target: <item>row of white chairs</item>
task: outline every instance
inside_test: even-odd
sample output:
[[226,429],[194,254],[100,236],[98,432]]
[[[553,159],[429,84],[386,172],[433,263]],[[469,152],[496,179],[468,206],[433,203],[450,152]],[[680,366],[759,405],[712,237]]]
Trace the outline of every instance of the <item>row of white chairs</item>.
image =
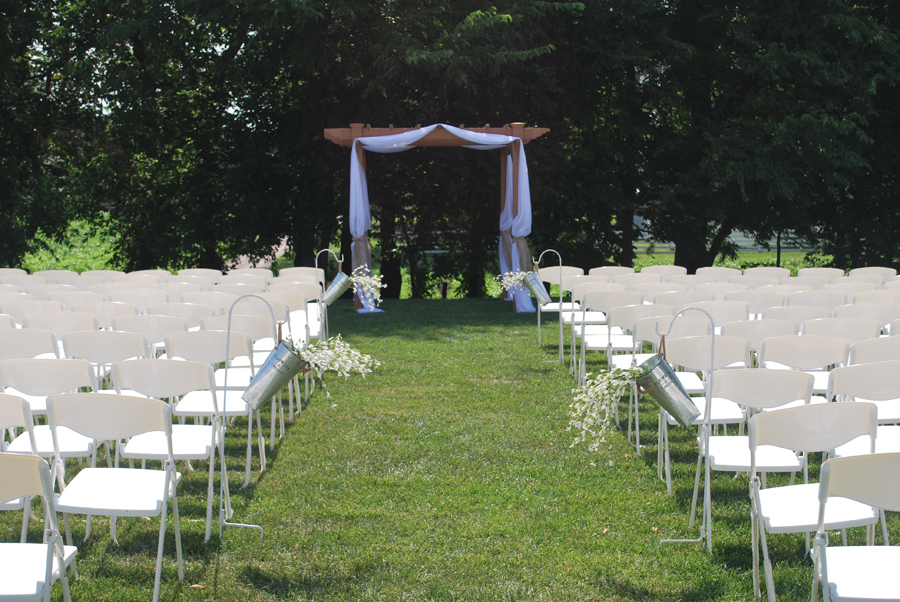
[[[191,282],[193,278],[207,279],[214,285],[225,279],[237,276],[253,276],[271,280],[275,278],[272,270],[265,268],[243,268],[231,270],[225,274],[220,270],[205,268],[191,268],[179,270],[176,275],[165,269],[151,269],[126,272],[115,270],[87,270],[80,273],[70,270],[41,270],[29,275],[25,269],[15,268],[0,268],[0,283],[49,284],[67,284],[84,285],[125,280],[144,283]],[[309,280],[316,282],[324,283],[324,269],[311,267],[285,267],[280,270],[278,277],[295,279],[295,281]]]

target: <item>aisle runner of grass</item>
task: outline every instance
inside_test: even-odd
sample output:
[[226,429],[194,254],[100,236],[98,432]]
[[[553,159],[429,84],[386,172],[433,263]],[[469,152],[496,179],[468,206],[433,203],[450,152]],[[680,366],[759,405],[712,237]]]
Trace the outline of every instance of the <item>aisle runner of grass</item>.
[[[714,555],[705,554],[696,543],[656,547],[663,537],[697,537],[687,525],[696,456],[695,430],[671,430],[676,497],[670,498],[656,475],[656,407],[643,404],[642,440],[650,446],[639,458],[620,432],[610,437],[611,449],[592,454],[584,445],[571,449],[572,434],[566,431],[573,379],[564,365],[543,362],[557,357],[555,321],[545,321],[544,350],[537,348],[534,315],[515,315],[507,303],[491,300],[385,301],[385,314],[357,316],[343,300],[331,308],[332,334],[340,332],[351,344],[384,364],[369,378],[328,379],[329,400],[320,389],[270,455],[269,470],[241,492],[245,428],[241,421],[229,430],[227,447],[236,521],[263,525],[267,535],[261,544],[255,531],[227,527],[222,542],[202,543],[207,470],[201,465],[186,472],[179,490],[186,566],[185,583],[177,583],[169,524],[162,599],[269,600],[752,600],[749,510],[746,475],[720,474],[713,476]],[[152,590],[157,523],[140,519],[120,520],[118,547],[110,541],[106,518],[95,518],[92,540],[82,543],[83,519],[73,519],[81,576],[72,589],[75,600],[147,600]],[[770,536],[779,597],[784,600],[808,598],[812,566],[803,553],[803,536]],[[0,539],[18,539],[19,513],[1,513]],[[41,522],[31,521],[31,541],[39,541]],[[850,540],[861,544],[864,534],[858,528]],[[784,482],[783,478],[770,475],[770,485]]]

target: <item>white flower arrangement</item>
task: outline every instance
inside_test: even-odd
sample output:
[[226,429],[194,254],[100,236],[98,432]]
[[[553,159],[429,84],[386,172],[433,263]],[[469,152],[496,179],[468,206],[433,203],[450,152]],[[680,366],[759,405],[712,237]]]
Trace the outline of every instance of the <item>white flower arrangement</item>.
[[517,288],[524,290],[523,283],[529,272],[519,271],[515,272],[507,272],[501,275],[495,277],[495,279],[499,285],[501,293],[505,291],[510,291]]
[[584,386],[573,390],[574,400],[570,407],[570,422],[567,431],[575,430],[576,436],[571,446],[590,440],[589,450],[597,451],[602,443],[606,443],[606,436],[613,428],[614,407],[621,397],[628,395],[634,380],[643,373],[639,368],[607,370],[594,377],[587,380]]
[[350,278],[353,289],[353,292],[361,297],[365,296],[369,298],[375,306],[379,305],[382,300],[380,292],[380,288],[386,288],[387,284],[382,284],[382,274],[375,275],[369,270],[368,265],[364,264],[354,269]]
[[333,371],[347,379],[351,373],[365,376],[381,365],[379,361],[354,349],[341,338],[339,334],[324,341],[319,341],[315,344],[286,340],[292,352],[306,364],[306,368],[301,370],[302,375],[312,371],[324,389],[325,385],[323,380],[324,372]]

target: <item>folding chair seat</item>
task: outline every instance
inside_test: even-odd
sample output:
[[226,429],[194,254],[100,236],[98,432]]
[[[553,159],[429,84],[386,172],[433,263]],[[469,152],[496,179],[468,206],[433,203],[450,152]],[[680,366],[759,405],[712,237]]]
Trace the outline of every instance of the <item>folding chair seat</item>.
[[[190,395],[207,398],[207,406],[212,412],[207,415],[210,423],[201,425],[172,424],[172,456],[174,460],[186,460],[188,464],[192,460],[208,460],[208,475],[205,541],[210,540],[214,490],[215,455],[217,448],[220,416],[214,410],[212,395],[215,386],[211,367],[197,362],[147,359],[116,362],[111,369],[112,379],[118,394],[126,393],[169,402],[171,407],[180,398]],[[163,433],[157,431],[140,434],[130,439],[121,454],[125,460],[165,460],[168,452],[166,440]],[[232,516],[226,473],[225,502],[227,517]]]
[[[759,577],[759,541],[762,545],[767,594],[771,602],[776,600],[772,567],[767,544],[767,533],[804,533],[806,539],[804,549],[809,550],[809,533],[815,530],[819,521],[818,484],[808,484],[808,454],[815,452],[828,452],[838,446],[858,437],[868,440],[870,447],[874,444],[876,409],[872,404],[820,404],[787,409],[756,415],[750,419],[748,430],[751,460],[750,485],[754,591],[756,597],[760,598]],[[789,453],[797,453],[803,466],[804,480],[803,484],[763,489],[767,467],[766,453],[773,449]],[[826,508],[823,525],[829,530],[875,525],[880,514],[870,506],[850,500],[843,500]],[[757,471],[763,471],[763,480],[757,475]]]
[[33,456],[9,454],[0,454],[0,502],[28,496],[40,496],[42,500],[45,525],[43,543],[0,543],[0,600],[33,601],[49,602],[53,583],[60,581],[64,601],[71,602],[67,571],[71,567],[73,577],[78,578],[74,563],[77,552],[76,547],[63,544],[57,523],[57,514],[49,465],[43,459]]
[[640,273],[649,274],[651,273],[660,275],[664,281],[672,277],[687,276],[687,270],[684,266],[670,265],[662,265],[657,265],[645,266]]
[[[678,338],[673,340],[666,339],[666,360],[676,368],[675,374],[688,394],[705,394],[709,369],[720,370],[727,368],[746,368],[750,365],[749,342],[745,339],[720,336],[715,337],[715,359],[711,361],[711,337],[707,336]],[[659,415],[658,436],[658,469],[661,473],[664,468],[668,492],[673,495],[668,441],[668,428],[678,424],[661,406]],[[715,425],[742,424],[746,418],[742,410],[737,404],[728,400],[714,397],[711,404],[711,413],[708,423]],[[691,398],[699,413],[694,425],[706,423],[707,405],[704,398]],[[697,371],[704,374],[703,380],[697,376]]]
[[705,266],[697,269],[695,273],[699,275],[715,277],[718,282],[727,282],[731,277],[740,275],[742,274],[741,270],[734,268],[711,266]]
[[112,282],[115,277],[126,275],[124,272],[117,270],[108,270],[104,269],[102,270],[88,270],[81,272],[81,276],[88,276],[99,277],[105,282]]
[[[788,336],[797,336],[799,331],[799,325],[792,321],[768,319],[770,320],[751,320],[731,322],[722,326],[722,335],[742,338],[749,340],[751,356],[758,358],[763,340],[773,337]],[[758,360],[751,365],[758,366]]]
[[61,471],[56,475],[59,482],[58,511],[63,513],[67,540],[72,542],[69,514],[102,515],[110,517],[111,537],[115,541],[116,518],[121,517],[160,517],[160,522],[153,601],[158,602],[159,595],[165,537],[167,508],[171,500],[179,582],[183,580],[180,525],[177,497],[177,484],[181,476],[176,472],[172,446],[172,422],[168,405],[158,400],[121,395],[106,395],[93,392],[51,396],[47,401],[48,417],[56,445],[56,430],[63,425],[89,438],[121,441],[153,431],[162,431],[165,435],[167,447],[162,470],[119,468],[117,452],[115,468],[84,468],[67,484]]
[[887,290],[884,289],[880,290],[865,291],[854,294],[851,302],[855,304],[862,303],[885,303],[900,304],[900,290]]
[[[841,366],[846,364],[849,351],[849,344],[846,340],[837,338],[811,335],[791,336],[774,337],[764,340],[761,346],[759,356],[759,366],[770,369],[788,369],[806,372],[814,376],[813,395],[821,395],[826,393],[828,387],[829,369],[835,366]],[[814,399],[814,403],[822,400]]]
[[748,311],[751,319],[759,319],[768,308],[781,307],[785,305],[785,295],[777,292],[756,289],[756,290],[737,291],[726,294],[725,299],[729,301],[742,301],[748,303]]
[[[786,406],[793,403],[808,404],[812,393],[812,376],[797,372],[775,371],[760,369],[742,370],[720,370],[715,372],[712,378],[711,402],[719,400],[742,408],[744,412],[770,410]],[[707,535],[711,541],[711,485],[709,478],[709,471],[752,472],[754,459],[750,450],[749,437],[741,435],[723,436],[704,435],[705,422],[698,437],[699,449],[692,501],[690,525],[694,525],[701,473],[704,459],[707,463],[706,484],[704,488]],[[755,458],[757,469],[767,472],[785,472],[796,473],[805,467],[804,463],[792,450],[773,447],[765,447],[757,450]]]
[[154,355],[163,348],[165,337],[171,334],[188,331],[188,323],[183,318],[171,316],[143,314],[120,316],[113,318],[113,330],[139,333],[145,336],[150,344]]
[[108,294],[110,301],[116,302],[129,303],[135,305],[140,313],[146,313],[148,307],[169,302],[166,291],[148,288],[135,288],[135,289],[115,291]]
[[694,274],[688,275],[683,275],[671,276],[666,278],[666,282],[674,284],[680,284],[685,286],[687,290],[701,290],[695,288],[702,284],[717,284],[717,279],[713,276],[707,276]]
[[86,389],[98,391],[96,375],[90,362],[82,360],[58,359],[11,359],[0,361],[0,382],[5,388],[5,393],[22,397],[29,402],[33,414],[47,414],[46,400],[47,396]]
[[53,292],[48,295],[49,300],[61,302],[66,311],[74,311],[73,306],[84,303],[97,303],[105,301],[105,296],[101,293],[79,290],[74,292]]
[[226,314],[233,303],[237,300],[238,296],[236,295],[218,291],[201,291],[197,292],[186,292],[182,294],[183,303],[191,303],[210,306],[218,315],[225,313]]
[[64,293],[79,292],[78,288],[72,285],[48,284],[40,284],[27,287],[25,292],[34,296],[35,300],[57,300],[55,299],[50,299],[49,295],[53,293]]
[[208,268],[186,268],[178,271],[178,276],[192,276],[210,278],[215,282],[224,274],[219,270]]
[[58,358],[60,346],[56,337],[52,331],[32,329],[13,329],[0,329],[0,360],[13,359],[40,358]]
[[177,317],[184,319],[187,323],[189,329],[199,329],[202,320],[217,314],[216,310],[207,305],[202,305],[194,303],[181,303],[174,302],[148,306],[147,311],[148,315],[157,315]]
[[760,266],[758,267],[752,267],[744,270],[744,275],[753,276],[760,276],[774,278],[778,280],[786,279],[791,276],[790,270],[786,268],[769,266]]
[[186,292],[199,291],[203,288],[200,284],[180,282],[169,282],[152,285],[148,288],[165,291],[168,301],[174,303],[182,303],[182,293]]
[[814,335],[844,339],[851,345],[860,341],[877,338],[881,332],[881,324],[873,320],[858,318],[825,318],[821,319],[810,320],[801,324],[800,332],[801,336]]
[[713,300],[713,294],[697,290],[693,291],[688,291],[657,294],[653,301],[656,304],[670,305],[674,307],[676,313],[685,307],[694,305],[694,304]]
[[713,300],[727,300],[727,296],[729,293],[748,290],[746,285],[723,282],[713,282],[706,284],[699,284],[694,287],[693,290],[709,293],[713,295]]
[[872,290],[877,290],[880,288],[873,284],[864,282],[844,282],[842,283],[838,283],[825,285],[822,290],[831,291],[836,291],[841,292],[848,296],[848,298],[857,293]]
[[770,319],[792,321],[797,323],[798,325],[809,320],[829,317],[829,312],[826,308],[803,306],[786,306],[782,307],[773,307],[764,309],[762,313],[762,320]]
[[21,301],[3,304],[0,308],[0,313],[6,314],[12,316],[19,325],[23,323],[25,316],[36,313],[51,312],[59,312],[63,311],[63,307],[61,303],[53,301],[30,300],[32,301]]
[[839,268],[821,267],[816,267],[812,268],[800,268],[797,275],[801,277],[806,276],[810,276],[826,278],[830,282],[836,278],[844,276],[844,270]]
[[862,456],[829,459],[823,466],[820,473],[819,496],[820,505],[818,526],[813,549],[813,570],[812,601],[816,602],[820,583],[824,600],[900,600],[900,591],[897,587],[896,568],[900,563],[900,546],[874,546],[874,529],[869,529],[867,546],[829,547],[825,518],[830,504],[842,498],[870,505],[883,511],[900,511],[900,454],[874,454]]
[[849,276],[866,275],[878,275],[887,280],[891,279],[897,275],[897,271],[895,268],[871,266],[856,268],[849,271]]
[[833,310],[833,316],[837,318],[855,318],[873,320],[879,323],[882,330],[885,330],[892,321],[900,318],[900,304],[882,303],[860,303],[858,304],[850,304],[838,307]]
[[106,378],[113,363],[136,358],[150,358],[154,356],[147,338],[140,333],[97,330],[71,333],[61,336],[66,358],[87,360],[93,364],[97,371],[98,382],[102,382]]
[[634,273],[634,269],[632,267],[622,266],[603,266],[591,268],[588,273],[590,275],[599,275],[606,276],[611,279],[618,275]]
[[829,279],[824,277],[803,275],[779,280],[779,284],[786,285],[798,285],[808,287],[810,288],[805,290],[822,290],[824,286],[830,283]]
[[72,306],[70,311],[90,314],[97,318],[99,327],[102,329],[109,330],[113,328],[113,318],[120,316],[133,315],[137,314],[137,307],[132,304],[109,302],[91,302],[89,303],[80,303]]
[[729,278],[728,282],[747,285],[749,290],[753,290],[768,285],[775,285],[779,282],[777,278],[758,275],[741,274]]
[[70,270],[40,270],[33,273],[33,275],[45,278],[49,284],[56,284],[59,278],[65,276],[78,276],[78,273]]

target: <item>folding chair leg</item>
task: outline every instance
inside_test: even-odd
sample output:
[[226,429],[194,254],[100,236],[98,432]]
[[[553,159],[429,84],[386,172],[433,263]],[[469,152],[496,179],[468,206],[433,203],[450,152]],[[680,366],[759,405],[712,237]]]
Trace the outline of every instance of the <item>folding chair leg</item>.
[[[248,416],[248,428],[245,470],[245,480],[243,485],[243,489],[250,485],[250,479],[251,467],[253,432],[252,434],[253,426],[253,418],[254,410],[250,409]],[[220,442],[220,444],[224,444],[224,442]]]
[[258,445],[260,457],[260,474],[266,470],[266,459],[265,442],[261,422],[260,412],[257,410],[256,415],[258,438]]
[[23,500],[23,519],[20,538],[20,543],[27,543],[27,532],[31,514],[31,502],[32,498],[26,496]]
[[758,522],[758,508],[755,488],[758,488],[758,484],[755,480],[751,480],[750,487],[751,515],[751,536],[752,558],[752,572],[754,592],[754,598],[758,600],[761,596],[759,574],[759,534],[760,526]]
[[279,413],[279,439],[283,439],[285,435],[285,418],[284,407],[282,401],[282,394],[280,391],[278,395],[279,403],[278,401]]
[[[211,526],[214,491],[215,456],[210,457],[208,477],[207,500],[206,525],[205,530],[205,543],[209,541],[211,537]],[[214,420],[213,431],[213,438],[212,453],[215,454],[217,449],[215,442],[215,438],[217,430],[217,426]]]
[[691,512],[690,516],[689,527],[693,527],[695,522],[696,516],[701,467],[703,460],[703,450],[698,455],[697,466],[695,476],[695,480],[692,498]]
[[886,518],[884,510],[880,510],[880,519],[882,528],[883,544],[885,546],[890,546],[888,532],[886,524]]
[[270,439],[270,450],[274,451],[275,447],[275,443],[276,435],[275,431],[276,429],[276,425],[277,407],[280,395],[280,392],[277,396],[273,396],[271,402],[271,416]]
[[289,417],[289,423],[293,423],[294,417],[294,398],[295,384],[297,380],[296,376],[290,380],[288,384],[289,402],[288,401],[289,409],[288,415]]

